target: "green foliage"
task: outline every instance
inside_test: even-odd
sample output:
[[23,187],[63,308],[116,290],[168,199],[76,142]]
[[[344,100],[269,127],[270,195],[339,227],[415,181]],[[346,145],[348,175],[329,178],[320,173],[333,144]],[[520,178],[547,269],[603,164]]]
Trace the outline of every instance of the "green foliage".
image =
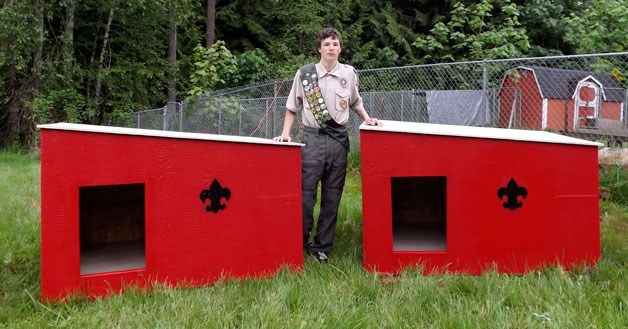
[[613,165],[607,164],[600,167],[600,187],[601,193],[605,199],[628,207],[628,168],[625,168],[621,165]]
[[238,85],[242,85],[269,80],[270,76],[270,63],[268,58],[263,50],[259,48],[254,48],[256,49],[246,51],[236,57],[237,69],[235,81]]
[[422,62],[441,61],[457,61],[491,59],[514,57],[519,57],[529,49],[529,41],[525,30],[517,20],[520,14],[517,5],[508,0],[484,0],[478,3],[473,3],[467,6],[461,1],[455,1],[451,19],[445,23],[441,22],[437,23],[428,35],[419,36],[413,44],[418,49],[423,53]]
[[[27,74],[30,72],[33,48],[33,41],[37,32],[39,32],[35,22],[35,7],[28,1],[5,1],[0,9],[0,20],[1,24],[0,33],[0,41],[3,46],[4,50],[0,52],[0,67],[3,71],[7,69],[9,65],[15,65],[15,68],[19,74]],[[0,82],[6,78],[5,73],[1,77]]]
[[81,110],[84,109],[85,101],[84,97],[74,89],[67,89],[59,90],[51,89],[43,96],[37,97],[30,105],[33,109],[36,115],[37,122],[41,124],[45,123],[62,122],[72,122],[76,123],[81,122]]
[[10,147],[16,141],[29,146],[35,141],[33,114],[27,105],[36,91],[38,82],[32,63],[37,44],[34,40],[39,40],[40,26],[37,22],[39,17],[36,6],[31,1],[4,1],[0,7],[0,58],[0,148]]
[[[314,43],[320,28],[331,26],[339,29],[345,39],[341,60],[359,69],[390,67],[420,63],[485,59],[580,52],[624,51],[628,40],[624,32],[628,19],[626,0],[482,0],[400,0],[390,1],[368,0],[339,0],[331,4],[319,1],[233,0],[219,2],[216,7],[216,38],[225,42],[211,53],[197,48],[205,39],[205,2],[189,0],[140,0],[118,1],[77,0],[25,1],[10,0],[0,3],[0,88],[0,148],[22,139],[37,123],[67,121],[97,124],[130,116],[131,112],[164,106],[167,99],[167,89],[173,75],[179,96],[193,97],[223,88],[280,78],[291,78],[300,66],[320,60]],[[174,24],[177,34],[177,64],[171,66],[168,60],[168,38]],[[628,76],[619,63],[599,63],[599,68],[620,78]],[[397,81],[372,81],[366,76],[363,82],[385,90],[398,88]],[[41,36],[43,40],[41,76],[36,56]],[[448,79],[457,79],[455,72],[449,72],[446,79],[435,84],[446,84]],[[40,24],[40,4],[44,4],[44,23]],[[170,7],[176,9],[176,16],[169,16]],[[67,26],[71,17],[75,24]]]
[[628,33],[625,32],[628,25],[628,1],[624,0],[591,0],[588,5],[583,6],[584,10],[578,13],[573,13],[563,19],[563,22],[566,28],[565,39],[570,43],[574,44],[578,53],[619,52],[626,51],[628,43]]
[[237,62],[235,57],[225,45],[224,41],[219,40],[213,45],[208,48],[206,48],[199,44],[194,49],[194,69],[190,77],[191,87],[187,94],[192,98],[207,94],[215,90],[226,87],[231,80],[234,79],[237,71]]
[[565,41],[565,36],[567,31],[563,22],[563,18],[573,12],[578,11],[578,3],[582,1],[562,0],[514,0],[513,2],[517,3],[520,9],[519,20],[524,28],[525,28],[531,44],[528,55],[535,57],[554,55],[569,54],[573,53],[573,47]]
[[344,61],[361,69],[405,65],[414,61],[414,50],[411,44],[416,36],[416,31],[427,31],[435,21],[442,18],[449,10],[451,1],[424,0],[420,1],[398,1],[388,2],[368,0],[356,1],[348,0],[336,1],[333,6],[325,2],[307,0],[295,1],[284,1],[266,0],[260,1],[236,0],[217,7],[218,37],[225,40],[229,49],[238,52],[258,48],[264,49],[272,66],[271,78],[283,78],[292,76],[301,65],[318,60],[319,56],[315,47],[315,39],[320,28],[330,26],[339,29],[343,36],[344,46],[341,56]]
[[399,60],[399,55],[395,51],[395,50],[389,47],[379,48],[375,47],[374,43],[367,43],[367,45],[362,48],[363,52],[358,52],[353,58],[352,64],[363,69],[367,69],[385,67],[392,67],[396,66]]

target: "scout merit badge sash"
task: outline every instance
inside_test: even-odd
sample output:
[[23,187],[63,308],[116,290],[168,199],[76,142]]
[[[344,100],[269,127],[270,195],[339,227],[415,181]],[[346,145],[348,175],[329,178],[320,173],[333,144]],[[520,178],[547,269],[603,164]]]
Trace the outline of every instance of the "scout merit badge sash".
[[347,128],[344,126],[337,123],[331,116],[328,109],[319,86],[318,85],[318,78],[315,64],[308,64],[300,68],[301,76],[305,97],[316,121],[326,133],[349,149],[349,142]]

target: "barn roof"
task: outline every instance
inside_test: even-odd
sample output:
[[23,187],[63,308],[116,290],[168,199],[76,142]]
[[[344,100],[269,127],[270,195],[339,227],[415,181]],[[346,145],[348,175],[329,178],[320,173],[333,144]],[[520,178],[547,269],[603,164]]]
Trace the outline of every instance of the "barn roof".
[[573,96],[578,83],[582,80],[590,76],[602,85],[604,97],[605,101],[622,102],[625,100],[625,91],[618,83],[615,77],[607,73],[589,71],[571,70],[534,66],[523,66],[518,69],[530,70],[534,72],[541,94],[543,98],[558,99],[571,99]]

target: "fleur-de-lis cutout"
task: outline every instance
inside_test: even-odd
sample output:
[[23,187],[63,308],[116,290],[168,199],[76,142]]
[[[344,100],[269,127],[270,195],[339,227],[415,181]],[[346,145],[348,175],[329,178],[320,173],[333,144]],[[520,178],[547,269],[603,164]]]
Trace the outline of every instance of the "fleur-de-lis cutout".
[[522,207],[523,203],[518,200],[518,196],[521,196],[524,200],[527,196],[527,189],[518,185],[512,177],[506,187],[499,188],[497,194],[501,201],[505,195],[508,199],[503,203],[503,207],[513,210]]
[[[200,196],[201,201],[204,203],[209,199],[209,204],[205,208],[207,212],[212,212],[217,213],[217,212],[226,208],[226,201],[230,199],[231,191],[227,188],[223,188],[218,181],[214,179],[209,188],[201,191]],[[224,203],[222,202],[224,197]]]

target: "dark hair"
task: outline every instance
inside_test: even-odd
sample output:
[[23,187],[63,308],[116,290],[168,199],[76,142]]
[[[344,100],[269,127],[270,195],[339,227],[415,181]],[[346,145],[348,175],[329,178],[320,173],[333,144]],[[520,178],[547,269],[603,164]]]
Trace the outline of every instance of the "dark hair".
[[317,40],[317,49],[320,49],[322,41],[327,38],[331,37],[333,39],[337,39],[339,42],[342,48],[343,44],[342,38],[340,34],[337,29],[331,28],[323,28],[319,33]]

